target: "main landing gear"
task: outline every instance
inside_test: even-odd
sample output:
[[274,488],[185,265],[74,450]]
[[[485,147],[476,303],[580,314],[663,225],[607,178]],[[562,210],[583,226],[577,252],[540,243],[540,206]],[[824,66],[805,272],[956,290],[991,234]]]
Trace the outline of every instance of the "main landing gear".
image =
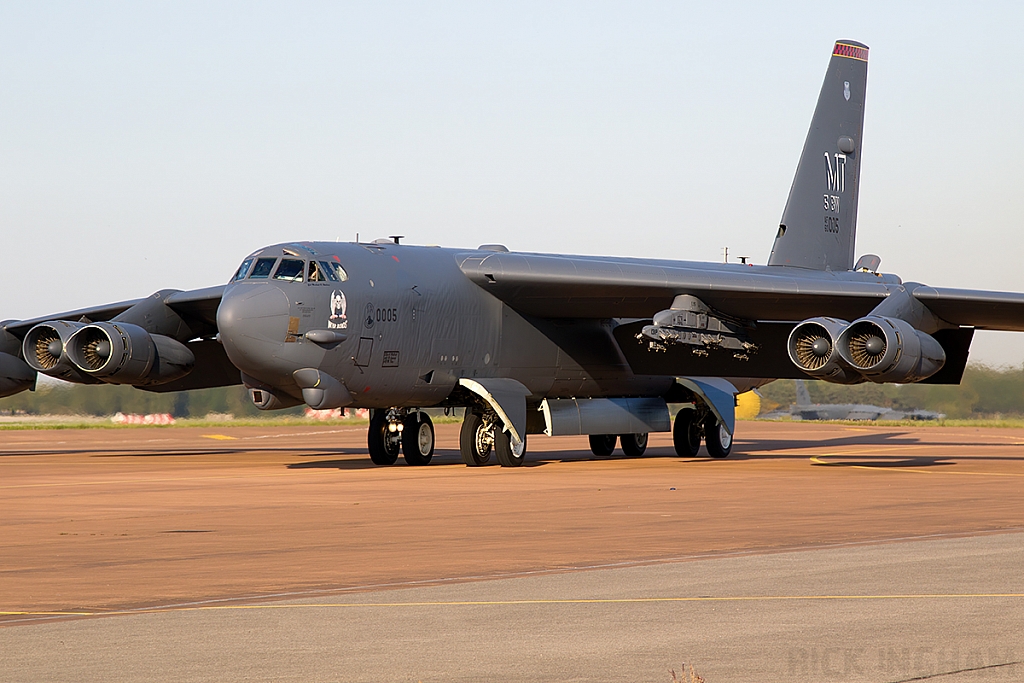
[[395,465],[401,450],[408,465],[425,465],[429,463],[434,451],[434,430],[430,417],[422,411],[415,411],[404,414],[396,409],[382,410],[372,410],[368,432],[368,449],[372,462],[377,465]]
[[589,435],[589,441],[591,450],[594,455],[601,456],[611,455],[614,451],[617,441],[620,442],[624,454],[630,457],[640,457],[645,453],[648,443],[648,433],[640,434],[608,435]]
[[460,436],[460,451],[467,466],[475,467],[484,465],[488,462],[492,449],[500,465],[504,467],[519,467],[525,462],[526,445],[524,441],[518,450],[514,447],[509,433],[502,428],[497,416],[467,409],[462,425]]
[[725,427],[711,413],[702,418],[693,408],[684,408],[677,413],[673,429],[673,445],[678,455],[682,457],[696,457],[700,447],[701,439],[704,439],[709,456],[713,458],[727,458],[731,452],[732,446],[732,436]]

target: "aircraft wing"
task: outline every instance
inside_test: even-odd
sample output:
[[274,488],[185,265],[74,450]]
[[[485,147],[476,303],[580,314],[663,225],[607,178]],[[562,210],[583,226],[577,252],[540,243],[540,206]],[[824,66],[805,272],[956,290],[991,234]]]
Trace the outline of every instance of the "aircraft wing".
[[930,287],[920,287],[913,291],[914,297],[920,301],[936,315],[945,320],[954,324],[984,329],[1015,331],[1024,331],[1024,294],[1018,293]]
[[649,260],[511,253],[496,253],[484,256],[477,252],[459,258],[460,268],[474,282],[521,313],[542,317],[589,318],[649,318],[670,305],[677,294],[692,294],[722,313],[746,320],[799,321],[821,314],[853,319],[868,313],[889,294],[886,283],[881,277],[869,276],[860,280],[844,279],[830,272],[780,267],[752,267],[736,264],[709,265]]
[[[162,290],[165,304],[191,323],[198,336],[208,336],[216,333],[216,312],[225,286],[221,285],[212,287],[186,291],[174,290]],[[63,312],[27,320],[12,321],[3,325],[3,329],[22,339],[28,331],[37,324],[57,320],[96,322],[110,320],[146,299],[134,299],[92,307]]]
[[[225,287],[223,285],[187,291],[173,290],[161,290],[150,297],[162,298],[163,303],[177,314],[187,325],[194,338],[184,343],[195,356],[195,366],[192,372],[184,377],[167,383],[140,387],[144,390],[158,392],[178,391],[239,384],[241,380],[239,372],[228,359],[222,345],[212,338],[217,332],[216,314]],[[63,312],[29,320],[13,321],[0,325],[0,332],[5,331],[22,340],[30,329],[40,323],[58,320],[97,322],[111,320],[148,299],[136,299]]]
[[[738,264],[692,264],[653,260],[510,253],[496,253],[482,256],[477,252],[460,257],[460,268],[474,282],[521,313],[542,317],[588,318],[648,318],[668,307],[677,294],[693,294],[716,310],[736,318],[759,321],[797,321],[823,315],[852,320],[867,314],[889,295],[891,282],[879,277],[844,279],[842,274],[781,267],[751,267]],[[939,317],[953,325],[983,329],[1024,331],[1024,294],[922,286],[915,289],[913,295]]]

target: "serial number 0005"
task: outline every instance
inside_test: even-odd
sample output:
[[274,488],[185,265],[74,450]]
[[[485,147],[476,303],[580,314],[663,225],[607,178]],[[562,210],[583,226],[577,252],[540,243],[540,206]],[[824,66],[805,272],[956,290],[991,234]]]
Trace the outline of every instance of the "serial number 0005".
[[375,308],[375,322],[396,322],[398,318],[397,308]]

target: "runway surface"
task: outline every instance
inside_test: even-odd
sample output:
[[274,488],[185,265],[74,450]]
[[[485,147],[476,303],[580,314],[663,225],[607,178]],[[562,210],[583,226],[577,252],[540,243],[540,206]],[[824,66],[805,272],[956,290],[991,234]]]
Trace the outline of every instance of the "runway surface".
[[526,468],[465,468],[456,452],[458,425],[438,426],[439,451],[430,467],[371,467],[365,454],[365,429],[357,426],[266,428],[75,430],[0,433],[0,680],[219,680],[242,677],[289,680],[473,680],[500,675],[509,680],[672,680],[668,670],[689,661],[708,680],[907,680],[963,669],[935,680],[1022,680],[1024,653],[1024,429],[902,428],[741,422],[735,455],[726,461],[676,458],[667,435],[654,435],[646,458],[593,457],[584,439],[532,437]]

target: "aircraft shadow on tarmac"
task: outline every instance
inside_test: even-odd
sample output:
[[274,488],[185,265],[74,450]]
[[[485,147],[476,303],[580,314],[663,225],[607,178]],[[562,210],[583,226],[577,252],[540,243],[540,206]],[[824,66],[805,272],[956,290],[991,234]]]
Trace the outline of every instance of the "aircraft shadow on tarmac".
[[810,463],[815,467],[852,467],[875,468],[916,468],[955,465],[960,464],[957,460],[946,457],[912,456],[896,456],[873,455],[856,456],[840,455],[844,460],[837,459]]

